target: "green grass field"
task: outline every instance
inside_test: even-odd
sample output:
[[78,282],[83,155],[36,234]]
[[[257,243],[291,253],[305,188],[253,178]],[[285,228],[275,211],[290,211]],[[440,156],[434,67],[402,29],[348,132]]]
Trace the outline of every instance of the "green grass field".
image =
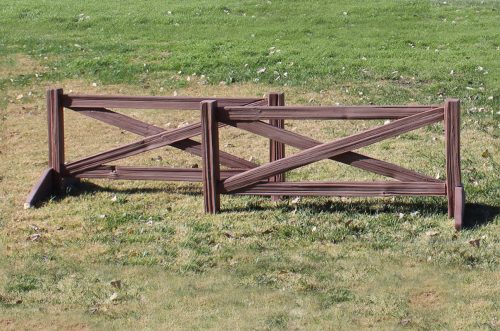
[[[414,0],[322,1],[59,1],[18,0],[1,2],[0,11],[0,330],[137,330],[192,329],[321,330],[325,329],[496,330],[500,329],[500,159],[500,72],[500,2],[494,0],[420,1]],[[458,97],[462,103],[462,175],[467,197],[468,228],[457,234],[447,216],[445,198],[304,198],[297,202],[288,199],[275,203],[266,198],[222,196],[222,214],[211,216],[203,214],[200,184],[85,180],[81,187],[31,210],[23,210],[24,199],[47,163],[45,89],[52,86],[76,93],[214,96],[261,96],[270,91],[284,91],[289,105],[442,103],[446,97]],[[435,125],[365,148],[361,152],[444,179],[444,143],[441,125]],[[134,140],[134,136],[69,112],[65,113],[67,161]],[[359,132],[382,121],[288,122],[286,128],[325,141]],[[374,180],[378,177],[326,160],[288,173],[289,180]],[[267,141],[236,129],[221,129],[224,150],[261,163],[267,162]],[[134,157],[121,164],[165,166],[192,166],[200,160],[167,147]],[[125,111],[129,114],[168,129],[199,120],[199,112]]]

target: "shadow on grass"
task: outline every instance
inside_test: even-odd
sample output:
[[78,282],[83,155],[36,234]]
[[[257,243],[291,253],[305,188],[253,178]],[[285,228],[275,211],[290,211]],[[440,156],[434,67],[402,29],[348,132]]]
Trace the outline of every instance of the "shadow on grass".
[[500,213],[500,206],[494,206],[478,203],[466,203],[465,207],[464,216],[464,229],[471,229],[477,227],[483,226],[495,220],[495,219]]
[[[384,213],[388,214],[395,213],[411,214],[417,212],[422,216],[447,215],[447,207],[446,202],[438,198],[430,198],[426,201],[396,201],[388,203],[381,199],[374,198],[368,200],[350,201],[346,202],[338,201],[324,201],[300,203],[296,205],[292,204],[282,204],[275,207],[271,207],[260,204],[257,202],[251,202],[243,206],[236,206],[222,209],[223,212],[237,212],[262,211],[277,208],[284,212],[321,213],[343,213],[373,215]],[[483,226],[493,221],[500,213],[500,207],[479,203],[467,203],[465,209],[465,223],[463,229],[470,229]],[[420,198],[409,198],[412,199],[422,199]]]
[[[251,201],[243,206],[237,206],[222,208],[222,212],[248,212],[263,211],[278,208],[284,212],[290,212],[298,210],[301,212],[312,213],[328,213],[345,212],[359,214],[373,215],[381,213],[398,213],[409,214],[417,211],[424,216],[429,216],[437,214],[447,214],[447,208],[446,203],[439,198],[431,198],[425,200],[401,201],[388,202],[382,199],[373,198],[364,200],[343,202],[344,201],[309,201],[298,204],[283,203],[273,207],[266,206],[256,201]],[[100,192],[131,194],[144,193],[173,193],[186,195],[190,196],[201,195],[202,191],[201,187],[186,185],[175,185],[168,184],[164,187],[160,188],[153,188],[149,187],[120,189],[108,187],[103,187],[94,183],[85,181],[72,186],[68,195],[75,196]],[[477,227],[483,226],[493,221],[500,213],[500,207],[479,203],[466,203],[464,219],[465,219],[464,229],[471,229]],[[56,200],[64,199],[64,195],[55,197]]]
[[84,181],[70,186],[66,194],[60,195],[54,199],[59,200],[64,199],[65,196],[78,196],[86,194],[91,194],[103,192],[112,193],[127,194],[150,193],[173,193],[193,196],[202,194],[202,188],[188,185],[177,185],[167,184],[163,187],[148,187],[128,188],[104,187],[91,182]]
[[279,205],[275,207],[268,207],[251,203],[243,207],[224,208],[223,211],[231,212],[254,211],[278,208],[284,212],[289,212],[296,211],[306,213],[333,213],[344,212],[356,214],[360,214],[373,215],[381,213],[398,213],[409,214],[418,211],[421,215],[441,214],[446,212],[447,208],[445,204],[441,201],[434,200],[430,201],[401,201],[387,202],[382,199],[372,198],[348,201],[347,202],[334,200],[312,201],[300,202],[299,204],[285,203]]

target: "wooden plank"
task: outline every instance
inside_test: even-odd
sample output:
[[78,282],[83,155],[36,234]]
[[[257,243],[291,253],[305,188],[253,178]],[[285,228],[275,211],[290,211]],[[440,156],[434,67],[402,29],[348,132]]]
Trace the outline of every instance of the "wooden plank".
[[[427,176],[405,168],[398,166],[388,162],[376,159],[354,152],[347,152],[330,158],[331,160],[336,161],[362,169],[380,175],[396,179],[402,181],[417,181],[440,182],[440,180]],[[305,136],[279,128],[272,127],[268,124],[260,121],[226,121],[227,124],[286,144],[303,150],[317,146],[321,144],[321,142]]]
[[329,120],[338,119],[361,120],[390,119],[399,119],[421,113],[438,107],[436,106],[427,105],[423,106],[287,106],[283,107],[279,106],[228,106],[221,110],[219,115],[221,120],[231,120],[235,121],[246,120],[254,121],[259,120],[280,120],[289,119],[296,120],[300,119],[309,120]]
[[461,186],[456,186],[454,192],[454,222],[455,228],[458,232],[459,231],[461,230],[464,224],[465,199],[465,192],[463,187]]
[[[219,150],[219,155],[220,163],[224,166],[232,168],[244,168],[249,169],[257,167],[258,165],[254,163],[249,161],[233,155],[229,153]],[[193,155],[202,156],[202,148],[200,143],[190,139],[186,139],[181,141],[175,142],[170,144],[170,146],[183,150]]]
[[259,101],[264,100],[261,98],[218,98],[196,97],[170,97],[148,96],[128,96],[106,95],[64,95],[63,100],[65,107],[72,108],[118,108],[141,109],[160,109],[183,110],[198,110],[200,102],[209,99],[217,100],[220,107],[231,106],[242,106]]
[[456,99],[449,99],[445,101],[444,112],[445,139],[446,157],[446,177],[448,201],[448,214],[451,219],[454,215],[455,201],[454,193],[455,195],[455,187],[462,186],[461,182],[460,159],[460,102]]
[[443,109],[437,108],[404,118],[369,130],[327,143],[316,146],[276,161],[263,165],[227,179],[223,183],[225,191],[233,191],[255,183],[261,180],[285,171],[291,170],[311,163],[325,159],[387,139],[441,120],[443,119]]
[[168,132],[164,132],[151,136],[139,141],[125,145],[100,153],[66,164],[67,171],[76,172],[88,169],[113,161],[121,159],[168,145],[178,141],[181,141],[189,137],[200,134],[201,130],[201,125],[199,123],[190,125]]
[[53,191],[57,192],[62,189],[62,184],[64,165],[64,119],[63,108],[61,104],[61,98],[63,94],[63,89],[49,89],[47,92],[47,107],[48,129],[49,157],[49,166],[54,170],[53,179]]
[[105,108],[93,108],[89,109],[85,108],[81,109],[79,108],[75,108],[71,110],[77,111],[78,113],[86,116],[100,121],[107,124],[114,126],[126,131],[131,132],[138,135],[147,137],[164,132],[166,132],[166,130],[160,127],[146,123],[142,121],[136,119],[113,111]]
[[54,185],[53,185],[55,173],[54,169],[49,167],[50,168],[46,168],[36,183],[31,190],[24,204],[25,209],[34,207],[37,203],[47,199],[54,193]]
[[[270,153],[269,158],[270,162],[280,159],[285,157],[285,144],[281,142],[270,139],[270,144],[269,151]],[[284,106],[284,93],[270,93],[268,96],[268,106]],[[272,126],[277,128],[284,129],[285,124],[283,119],[276,120],[270,120],[269,123]],[[270,178],[270,182],[285,182],[285,173],[280,173]],[[272,196],[271,199],[272,201],[276,201],[280,200],[281,196]]]
[[202,154],[203,164],[203,183],[204,209],[206,213],[218,213],[220,210],[220,195],[218,186],[220,181],[219,146],[218,136],[217,113],[217,101],[203,101],[201,105],[202,145],[203,155]]
[[[253,102],[249,103],[244,107],[259,106],[264,106],[268,105],[268,99],[263,99]],[[223,108],[225,107],[220,107],[219,105],[219,108]]]
[[[161,133],[167,131],[160,127],[154,126],[133,118],[104,108],[88,109],[81,109],[77,108],[72,110],[75,110],[84,115],[133,133],[143,136],[149,136]],[[222,165],[233,168],[253,168],[257,166],[257,164],[251,162],[220,150],[220,160]],[[202,153],[200,143],[191,139],[185,139],[185,140],[172,143],[170,146],[201,157]],[[218,123],[220,128],[226,125],[223,123]]]
[[234,191],[226,191],[221,185],[221,193],[239,194],[248,195],[273,195],[277,194],[297,196],[392,196],[397,195],[420,196],[442,196],[446,195],[445,183],[413,182],[276,182],[270,182],[268,183],[259,183]]
[[[76,178],[110,179],[115,180],[143,180],[166,181],[202,182],[202,168],[178,168],[156,167],[136,167],[126,166],[104,165],[77,173],[69,173]],[[228,169],[220,171],[220,178],[225,179],[242,172],[247,169]]]

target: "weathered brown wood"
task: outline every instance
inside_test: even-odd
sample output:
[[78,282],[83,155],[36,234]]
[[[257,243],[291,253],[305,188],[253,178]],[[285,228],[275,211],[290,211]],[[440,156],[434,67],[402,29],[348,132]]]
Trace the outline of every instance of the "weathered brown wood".
[[[258,165],[254,163],[231,154],[220,150],[219,155],[220,163],[226,167],[235,168],[244,168],[249,169],[257,167]],[[202,148],[200,143],[190,139],[187,139],[170,144],[170,146],[183,150],[193,155],[202,156]]]
[[450,218],[454,216],[455,200],[454,196],[456,187],[461,186],[460,155],[460,104],[458,99],[449,99],[445,101],[444,112],[445,139],[446,155],[446,178],[448,202],[448,214]]
[[206,213],[218,213],[220,209],[220,195],[218,186],[220,181],[219,147],[218,129],[217,120],[217,101],[203,101],[201,105],[202,145],[203,153],[203,184],[204,208]]
[[33,207],[39,202],[45,200],[53,194],[54,194],[54,177],[55,173],[54,169],[50,168],[45,169],[35,185],[34,185],[27,198],[24,205],[25,209]]
[[[442,181],[416,172],[393,164],[388,162],[376,159],[354,152],[347,152],[330,158],[331,160],[336,161],[362,169],[380,175],[396,179],[402,181],[415,181],[420,182],[424,181],[433,182],[440,182]],[[321,144],[321,142],[305,136],[279,128],[272,127],[268,124],[261,121],[226,121],[227,124],[286,144],[303,150],[317,146]]]
[[335,156],[356,149],[367,146],[385,139],[399,135],[406,132],[411,131],[443,119],[443,108],[436,108],[389,123],[369,130],[327,143],[319,145],[284,158],[249,170],[245,172],[222,181],[225,191],[233,191],[255,183],[261,180],[285,171],[291,170],[308,164]]
[[454,222],[455,228],[458,232],[459,231],[461,230],[464,224],[465,199],[465,192],[463,187],[461,186],[457,186],[459,187],[455,187],[454,194]]
[[[211,99],[204,97],[170,97],[148,96],[130,96],[96,95],[65,95],[63,99],[64,106],[70,108],[118,108],[141,109],[161,109],[184,110],[198,110],[200,102],[204,100]],[[220,107],[231,106],[242,106],[262,100],[261,98],[211,98],[217,101]]]
[[[285,144],[274,140],[270,138],[270,145],[269,149],[270,153],[269,159],[271,163],[272,162],[281,158],[285,157]],[[284,106],[284,93],[270,93],[268,96],[268,106]],[[269,123],[272,126],[277,128],[284,129],[284,120],[279,119],[277,120],[270,120]],[[270,178],[270,182],[285,182],[285,173],[280,173]],[[271,196],[272,201],[277,201],[282,197],[278,196]]]
[[124,145],[104,152],[69,163],[66,165],[67,171],[76,172],[92,168],[103,164],[109,162],[121,159],[158,148],[177,142],[201,133],[201,125],[197,123],[173,130],[169,132],[163,132],[133,143]]
[[[88,109],[75,108],[74,110],[84,115],[103,122],[120,128],[127,131],[143,136],[149,136],[166,132],[163,128],[148,124],[133,118],[104,108]],[[233,168],[253,168],[258,165],[246,160],[222,151],[220,151],[220,160],[222,165]],[[191,139],[186,139],[182,141],[175,142],[169,145],[173,147],[201,157],[201,144],[198,142]],[[220,128],[226,124],[218,123]]]
[[[202,168],[178,168],[156,167],[136,167],[126,166],[104,165],[91,169],[76,173],[68,174],[77,178],[111,179],[122,180],[144,180],[169,181],[202,182]],[[245,169],[228,169],[220,171],[220,178],[224,179],[247,170]]]
[[144,122],[117,112],[104,108],[94,108],[90,109],[84,108],[76,108],[72,110],[74,110],[78,113],[105,123],[119,128],[138,135],[147,137],[164,132],[166,132],[166,130],[160,127],[146,123]]
[[61,103],[61,99],[63,95],[63,89],[49,89],[47,92],[47,107],[48,129],[49,157],[49,166],[55,171],[52,177],[53,181],[53,191],[57,192],[62,189],[64,165],[64,121],[63,108]]
[[442,196],[446,195],[445,184],[441,183],[417,182],[280,182],[270,182],[268,183],[257,183],[239,190],[227,192],[221,184],[221,193],[257,195],[271,195],[278,194],[298,196],[316,196],[320,195],[325,196],[387,196],[400,195],[421,196],[423,195]]
[[[246,104],[245,107],[258,106],[264,106],[268,105],[268,99],[263,99],[261,100],[257,100],[257,101]],[[225,107],[217,106],[220,108],[224,108]]]
[[294,120],[303,119],[319,119],[328,120],[339,119],[362,120],[389,119],[399,119],[417,114],[432,109],[439,107],[437,106],[428,105],[426,106],[287,106],[283,107],[273,106],[227,106],[223,108],[219,114],[221,120],[231,120],[235,121],[244,120],[281,120],[290,119]]
[[[205,98],[172,97],[88,96],[67,96],[62,94],[62,90],[49,90],[47,94],[49,133],[49,167],[43,174],[27,198],[25,206],[30,206],[52,194],[61,187],[63,179],[94,178],[179,181],[203,182],[205,207],[206,212],[215,213],[220,210],[220,193],[267,195],[274,197],[285,195],[372,196],[405,195],[446,195],[448,199],[448,214],[455,217],[455,226],[458,231],[462,228],[464,215],[465,193],[461,184],[459,140],[460,120],[459,100],[447,100],[444,108],[433,106],[284,107],[283,94],[271,94],[267,100],[255,98],[222,98],[202,102]],[[447,180],[443,182],[387,162],[371,158],[352,151],[444,119],[445,120]],[[145,137],[141,140],[64,165],[64,144],[63,105],[90,117]],[[327,158],[396,179],[401,182],[284,182],[284,172]],[[394,122],[327,143],[322,143],[308,137],[284,130],[284,119],[395,119]],[[270,139],[270,163],[260,166],[219,150],[218,128],[224,126],[223,122]],[[203,169],[160,168],[109,166],[104,163],[169,145],[203,157]],[[161,128],[106,109],[106,107],[148,109],[197,109],[201,101],[201,123],[196,124],[168,132]],[[283,154],[285,144],[304,150],[287,158]],[[199,134],[203,135],[201,144],[189,138]],[[220,170],[220,163],[236,169]],[[262,122],[269,119],[269,124]]]

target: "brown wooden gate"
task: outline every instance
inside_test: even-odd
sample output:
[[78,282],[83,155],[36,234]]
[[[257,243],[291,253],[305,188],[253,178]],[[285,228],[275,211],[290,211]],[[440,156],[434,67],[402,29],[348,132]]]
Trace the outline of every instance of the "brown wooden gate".
[[[65,183],[84,178],[104,178],[111,179],[179,181],[202,182],[202,169],[154,167],[125,167],[108,164],[112,162],[168,145],[197,156],[202,156],[202,144],[190,138],[202,134],[201,123],[197,123],[169,131],[157,126],[143,122],[115,111],[122,108],[133,109],[194,110],[200,110],[200,102],[208,98],[180,97],[145,97],[123,96],[75,95],[64,94],[62,89],[49,89],[47,95],[49,158],[49,165],[33,188],[26,201],[25,207],[30,207],[51,195],[61,193]],[[77,160],[65,164],[64,133],[64,109],[72,110],[83,115],[144,137],[136,142],[123,145],[113,149]],[[227,153],[219,151],[219,162],[230,169],[222,171],[222,176],[229,176],[257,166],[257,164]],[[221,106],[238,106],[272,104],[278,101],[274,94],[270,94],[269,99],[257,98],[214,98]]]
[[[448,215],[455,218],[455,225],[458,230],[462,226],[464,203],[464,194],[460,176],[459,133],[459,100],[447,100],[444,106],[351,106],[319,107],[271,106],[251,105],[243,107],[233,106],[223,106],[214,101],[203,101],[201,119],[203,129],[204,173],[204,186],[205,212],[216,213],[220,210],[219,194],[240,194],[282,196],[376,196],[401,195],[424,196],[448,196]],[[355,152],[355,150],[443,120],[445,124],[447,177],[446,181],[433,178],[402,167]],[[271,139],[277,152],[274,156],[275,161],[228,176],[220,176],[218,132],[221,123],[235,127]],[[395,179],[398,181],[365,182],[284,182],[284,172],[326,159],[336,161],[380,175]],[[322,120],[354,120],[391,119],[395,121],[347,137],[324,143],[284,129],[284,120],[312,120]],[[294,155],[284,157],[284,144],[286,144],[302,150]]]
[[[29,207],[51,195],[59,193],[66,182],[83,178],[93,178],[203,182],[204,208],[207,213],[217,213],[220,209],[220,194],[270,195],[276,200],[281,196],[376,196],[401,195],[448,196],[448,215],[455,218],[455,228],[460,229],[463,221],[464,195],[460,174],[459,129],[459,100],[447,100],[443,106],[350,106],[318,107],[284,106],[284,95],[280,93],[270,93],[267,99],[251,98],[138,97],[116,96],[67,95],[60,89],[52,89],[47,92],[49,139],[49,165],[28,197],[25,206]],[[355,150],[443,120],[445,124],[446,156],[446,181],[436,179],[396,165],[355,152]],[[64,133],[63,114],[65,108],[143,137],[141,140],[71,162],[64,163]],[[285,182],[285,172],[325,159],[329,159],[397,180],[377,182]],[[357,120],[392,119],[392,122],[347,137],[324,143],[285,129],[284,120]],[[220,150],[218,130],[225,126],[232,126],[270,139],[269,156],[270,162],[261,166]],[[183,168],[114,166],[108,163],[168,145],[203,158],[202,169]],[[201,110],[201,122],[168,131],[160,127],[143,122],[112,110],[121,108],[179,110]],[[292,156],[285,156],[285,144],[302,150]],[[198,143],[190,138],[202,135],[202,142]],[[220,165],[227,166],[227,170],[221,170]]]

